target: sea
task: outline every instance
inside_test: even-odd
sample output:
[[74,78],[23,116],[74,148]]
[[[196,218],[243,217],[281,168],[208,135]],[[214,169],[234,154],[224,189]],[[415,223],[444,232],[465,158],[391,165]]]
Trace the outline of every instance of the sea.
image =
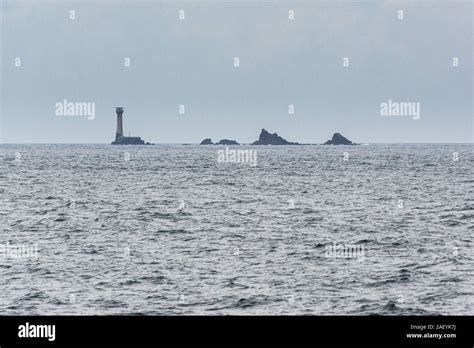
[[356,146],[231,146],[226,150],[254,150],[256,163],[229,158],[219,161],[219,152],[226,146],[174,145],[133,146],[44,144],[4,145],[0,146],[0,315],[375,315],[474,315],[474,150],[473,144],[364,144]]

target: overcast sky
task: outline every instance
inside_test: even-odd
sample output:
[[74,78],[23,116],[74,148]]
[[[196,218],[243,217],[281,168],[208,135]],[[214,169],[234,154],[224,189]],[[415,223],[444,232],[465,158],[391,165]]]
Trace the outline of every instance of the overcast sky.
[[[261,128],[278,133],[290,141],[317,143],[324,142],[336,131],[357,142],[474,142],[472,99],[472,2],[437,1],[417,2],[265,2],[257,1],[223,2],[84,1],[67,3],[56,1],[2,1],[2,50],[1,129],[2,141],[8,143],[110,143],[115,137],[115,106],[125,106],[124,131],[155,143],[195,143],[210,136],[214,141],[224,138],[250,143],[257,139]],[[95,103],[95,119],[55,115],[55,104],[64,100]],[[420,102],[420,118],[380,116],[380,104],[389,100],[400,102]],[[288,19],[288,10],[295,10],[295,19]],[[295,105],[295,114],[288,114],[289,104]],[[185,20],[179,20],[179,10],[185,10]],[[343,67],[343,57],[349,57],[349,67]],[[179,105],[185,105],[185,114],[178,114]],[[130,57],[130,67],[123,66],[125,57]],[[240,67],[234,67],[234,57],[239,57]],[[453,68],[453,56],[458,58],[459,66]],[[21,58],[21,66],[15,66],[16,57]],[[404,19],[398,19],[399,10],[403,10]],[[75,19],[70,19],[71,10],[75,11]]]

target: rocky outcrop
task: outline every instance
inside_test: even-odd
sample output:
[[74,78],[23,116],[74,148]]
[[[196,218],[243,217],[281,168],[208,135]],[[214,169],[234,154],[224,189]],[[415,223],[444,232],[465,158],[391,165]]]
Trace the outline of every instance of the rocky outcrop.
[[[115,138],[117,139],[110,144],[115,145],[145,145],[144,139],[143,141],[141,138],[142,137],[133,137],[119,136]],[[146,145],[151,145],[148,141]]]
[[201,145],[213,145],[213,143],[211,139],[209,138],[207,138],[203,140],[200,144]]
[[298,143],[294,142],[290,142],[281,137],[276,133],[271,134],[267,131],[264,129],[262,129],[258,140],[251,144],[252,145],[298,145]]
[[225,139],[220,140],[219,142],[215,143],[212,142],[212,139],[208,138],[207,138],[202,141],[201,141],[200,145],[240,145],[237,141],[233,140]]
[[240,145],[239,143],[234,140],[223,139],[221,140],[217,143],[215,144],[218,145]]
[[329,140],[325,143],[322,145],[357,145],[351,141],[343,136],[339,133],[335,133],[332,138],[333,139]]

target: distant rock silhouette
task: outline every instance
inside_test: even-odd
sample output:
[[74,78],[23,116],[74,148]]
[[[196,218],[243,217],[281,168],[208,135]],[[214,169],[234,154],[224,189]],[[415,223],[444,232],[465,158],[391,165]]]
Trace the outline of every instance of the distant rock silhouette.
[[216,145],[240,145],[237,141],[233,140],[224,139],[220,140],[217,144],[216,142]]
[[207,138],[203,140],[200,144],[201,145],[213,145],[213,143],[211,139],[209,138]]
[[264,129],[262,129],[258,140],[251,144],[252,145],[298,145],[298,143],[292,142],[290,142],[281,137],[276,133],[271,134],[267,131]]
[[335,133],[332,138],[333,139],[329,140],[325,143],[322,145],[357,145],[351,141],[343,136],[339,133]]

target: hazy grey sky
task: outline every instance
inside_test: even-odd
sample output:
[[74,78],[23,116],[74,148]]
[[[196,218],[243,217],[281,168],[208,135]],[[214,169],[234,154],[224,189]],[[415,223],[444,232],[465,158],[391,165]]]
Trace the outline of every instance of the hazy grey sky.
[[[2,142],[107,143],[115,139],[115,105],[125,106],[124,130],[151,142],[164,143],[199,142],[205,137],[235,139],[243,143],[257,140],[261,128],[281,134],[289,141],[324,143],[336,130],[356,142],[470,142],[474,140],[472,89],[472,2],[434,1],[412,3],[391,1],[363,2],[272,2],[249,1],[233,2],[85,1],[65,3],[57,1],[2,1],[2,116]],[[420,102],[419,120],[408,117],[385,117],[380,115],[380,104],[389,100],[400,102]],[[95,102],[95,119],[55,115],[55,104],[65,99],[72,102]],[[295,115],[288,115],[289,104],[295,105]],[[180,104],[185,105],[185,115],[177,113]],[[295,10],[295,19],[288,19],[288,10]],[[124,67],[124,57],[130,57],[130,67]],[[349,57],[349,67],[343,67],[343,57]],[[178,19],[180,9],[185,11],[185,20]],[[240,58],[240,67],[234,67],[234,57]],[[453,56],[459,59],[459,67],[453,67]],[[21,66],[15,66],[15,58],[21,58]],[[404,19],[398,19],[399,10],[403,10]],[[75,11],[75,19],[70,19],[71,10]]]

